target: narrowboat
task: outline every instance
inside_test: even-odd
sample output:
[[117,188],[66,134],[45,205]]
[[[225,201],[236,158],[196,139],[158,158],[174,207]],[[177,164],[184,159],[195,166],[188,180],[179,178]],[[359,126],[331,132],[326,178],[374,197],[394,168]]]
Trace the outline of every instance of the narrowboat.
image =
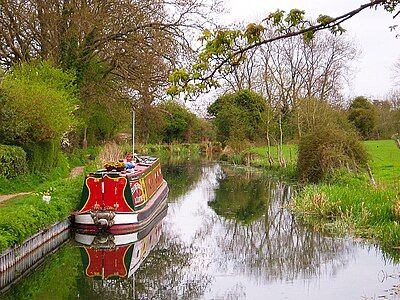
[[163,219],[166,215],[167,209],[165,208],[152,222],[137,232],[133,233],[128,233],[115,235],[108,232],[100,232],[96,234],[75,233],[75,240],[80,247],[82,260],[86,276],[91,277],[95,279],[106,280],[118,278],[131,278],[152,250],[157,244],[160,238],[162,231],[162,223]]
[[144,156],[135,156],[134,161],[129,157],[115,164],[106,164],[105,168],[89,174],[85,177],[80,205],[80,209],[73,216],[75,228],[77,232],[86,233],[94,233],[105,231],[115,234],[119,234],[135,232],[145,227],[161,213],[166,208],[167,204],[168,187],[166,182],[163,178],[159,159],[154,157]]

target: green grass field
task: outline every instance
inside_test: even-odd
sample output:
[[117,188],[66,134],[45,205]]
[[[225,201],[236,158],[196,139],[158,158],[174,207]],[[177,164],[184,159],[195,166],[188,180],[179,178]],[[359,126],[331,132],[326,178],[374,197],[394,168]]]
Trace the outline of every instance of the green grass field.
[[380,181],[391,184],[399,183],[400,179],[400,149],[398,148],[393,140],[385,140],[383,141],[368,141],[364,142],[366,149],[370,156],[370,162],[371,168],[377,180]]
[[[370,159],[369,163],[376,179],[379,181],[390,184],[398,183],[400,180],[400,151],[393,140],[380,140],[378,141],[365,141],[364,144],[369,155]],[[287,163],[289,164],[296,164],[298,147],[294,144],[283,145],[283,154]],[[249,151],[258,155],[254,162],[267,167],[268,163],[266,158],[267,154],[267,147],[264,146],[260,147],[254,147]],[[278,150],[276,146],[272,146],[271,149],[271,153],[275,161],[277,162],[278,154]]]

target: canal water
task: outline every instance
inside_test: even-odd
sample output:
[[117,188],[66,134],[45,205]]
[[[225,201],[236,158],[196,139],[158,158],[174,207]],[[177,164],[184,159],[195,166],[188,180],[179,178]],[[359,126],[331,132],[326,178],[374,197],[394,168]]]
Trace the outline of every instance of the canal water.
[[[187,161],[163,165],[163,171],[170,186],[168,211],[155,220],[150,226],[138,234],[121,236],[104,235],[95,237],[71,234],[71,238],[45,259],[41,265],[12,286],[7,292],[0,295],[0,299],[400,299],[400,267],[389,257],[372,244],[347,238],[328,237],[300,225],[285,207],[291,201],[293,194],[292,188],[254,169],[238,168],[218,164]],[[14,270],[14,277],[23,271]]]

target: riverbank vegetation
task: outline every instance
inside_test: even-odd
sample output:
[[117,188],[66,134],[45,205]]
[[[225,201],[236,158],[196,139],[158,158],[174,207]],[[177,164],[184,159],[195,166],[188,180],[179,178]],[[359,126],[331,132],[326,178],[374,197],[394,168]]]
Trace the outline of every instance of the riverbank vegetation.
[[[132,111],[136,112],[136,138],[138,152],[168,156],[197,156],[201,152],[211,154],[217,149],[223,149],[221,159],[237,164],[260,166],[305,185],[294,203],[294,209],[307,224],[314,220],[325,220],[324,228],[346,227],[348,232],[383,240],[383,227],[397,225],[399,193],[397,184],[392,182],[398,171],[397,162],[383,156],[361,140],[400,138],[400,93],[395,90],[385,99],[370,99],[362,96],[346,101],[341,92],[351,72],[351,62],[357,58],[359,51],[350,37],[345,34],[333,35],[320,29],[329,28],[335,33],[343,33],[342,28],[325,15],[315,20],[306,20],[304,11],[274,12],[261,23],[233,29],[204,30],[215,10],[201,1],[149,1],[149,5],[125,0],[110,3],[57,1],[44,4],[29,0],[22,7],[0,2],[0,41],[2,45],[0,52],[0,194],[28,191],[39,192],[48,188],[49,183],[60,186],[65,195],[77,191],[75,180],[68,177],[73,167],[93,164],[99,150],[110,142],[122,144],[119,158],[129,151],[130,145]],[[29,233],[19,224],[25,217],[33,230],[43,226],[74,209],[74,200],[60,195],[60,203],[46,205],[31,195],[3,206],[5,219],[13,211],[21,211],[21,220],[4,220],[0,228],[4,234],[3,245],[18,242]],[[218,94],[208,107],[205,119],[188,110],[183,101],[218,86]],[[192,48],[191,38],[197,34],[204,46],[198,53]],[[375,144],[386,156],[395,151],[385,144]],[[38,205],[37,219],[24,213]],[[185,91],[187,96],[173,100],[168,96],[176,96]],[[398,4],[396,0],[392,8],[383,8],[393,13]],[[396,241],[397,229],[393,229],[391,241]],[[311,24],[317,24],[308,31],[303,30]],[[50,212],[40,220],[46,208]],[[348,220],[339,226],[339,219]]]
[[[79,203],[81,193],[83,178],[83,174],[74,178],[62,179],[48,181],[39,188],[37,188],[38,192],[33,194],[17,198],[0,205],[0,253],[7,248],[20,243],[37,232],[59,221],[67,218],[70,214],[72,210],[76,208]],[[48,191],[49,189],[54,190],[51,194],[51,201],[48,203],[42,200],[41,191]]]
[[333,234],[349,234],[375,240],[388,249],[399,246],[400,234],[399,218],[400,184],[399,178],[400,162],[399,150],[394,141],[366,141],[365,145],[370,157],[371,167],[375,182],[371,184],[371,178],[365,173],[351,173],[344,171],[337,172],[328,180],[322,183],[305,186],[297,196],[292,207],[301,220],[311,226]]

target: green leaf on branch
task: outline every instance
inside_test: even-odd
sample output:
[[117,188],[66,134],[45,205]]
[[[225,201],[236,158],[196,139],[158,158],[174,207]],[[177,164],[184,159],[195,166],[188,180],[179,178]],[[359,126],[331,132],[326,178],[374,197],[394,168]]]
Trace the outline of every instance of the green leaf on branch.
[[327,15],[320,15],[317,19],[317,21],[318,23],[323,25],[327,25],[333,21],[333,18]]
[[281,10],[278,9],[276,12],[270,14],[267,18],[267,19],[272,21],[272,23],[274,26],[278,26],[281,23],[285,13],[285,11]]
[[261,38],[261,34],[264,32],[265,28],[260,24],[250,23],[247,27],[244,33],[245,38],[246,38],[249,43],[253,43],[259,41]]
[[308,44],[309,43],[312,41],[315,35],[315,32],[311,30],[307,31],[303,34],[303,36],[304,42]]
[[300,24],[304,19],[305,11],[303,10],[296,9],[292,9],[289,13],[285,19],[285,23],[286,22],[291,26],[296,26]]

